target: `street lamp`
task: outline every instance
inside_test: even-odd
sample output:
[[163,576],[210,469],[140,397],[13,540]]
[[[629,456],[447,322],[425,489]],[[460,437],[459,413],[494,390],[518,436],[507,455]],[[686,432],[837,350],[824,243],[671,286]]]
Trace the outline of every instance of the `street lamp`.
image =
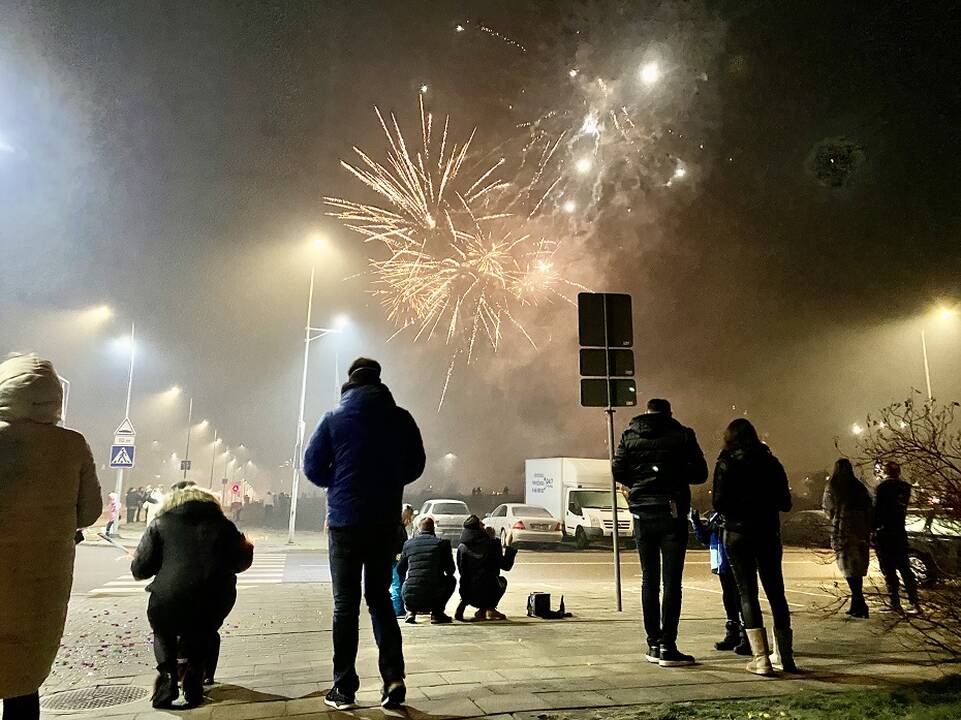
[[222,440],[219,437],[219,431],[215,429],[214,439],[212,445],[212,455],[210,471],[210,477],[209,486],[212,491],[213,487],[213,484],[215,468],[215,464],[217,455],[217,447],[221,444]]
[[[922,325],[921,332],[921,341],[927,392],[928,400],[933,400],[933,395],[926,339],[926,328]],[[948,320],[957,316],[960,313],[957,307],[940,306],[937,310],[937,317],[942,320]]]
[[[313,341],[331,334],[340,334],[347,321],[343,316],[338,317],[333,328],[312,327],[312,310],[316,271],[316,259],[311,263],[304,341],[304,356],[298,420],[295,440],[290,509],[288,528],[288,544],[293,544],[294,540],[302,458],[304,448],[305,430],[305,408],[310,346]],[[314,249],[321,249],[325,244],[323,238],[316,235],[313,240]],[[335,355],[335,366],[339,363]],[[339,369],[335,368],[339,375]]]

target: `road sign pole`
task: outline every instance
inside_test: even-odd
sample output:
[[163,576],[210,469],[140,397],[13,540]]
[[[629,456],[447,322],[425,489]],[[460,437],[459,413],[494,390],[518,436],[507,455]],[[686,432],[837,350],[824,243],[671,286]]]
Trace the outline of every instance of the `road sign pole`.
[[[130,352],[128,374],[128,382],[126,395],[125,412],[124,418],[128,419],[130,415],[130,411],[135,354],[135,323],[131,322],[130,345]],[[116,476],[115,491],[117,495],[118,499],[124,497],[123,491],[124,481],[124,469],[118,469]],[[119,526],[121,522],[118,518],[117,525]]]
[[616,605],[616,610],[622,613],[622,594],[618,514],[618,493],[617,483],[613,471],[614,449],[614,413],[613,404],[614,400],[611,396],[611,359],[608,321],[607,298],[604,297],[604,327],[606,362],[605,361],[608,406],[605,411],[607,418],[609,460],[611,465],[612,487],[612,518],[613,522],[612,535]]

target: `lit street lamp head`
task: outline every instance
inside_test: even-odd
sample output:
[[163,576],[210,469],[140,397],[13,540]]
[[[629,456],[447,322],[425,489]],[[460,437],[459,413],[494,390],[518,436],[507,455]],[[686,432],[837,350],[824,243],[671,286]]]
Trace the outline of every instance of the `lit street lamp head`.
[[99,326],[108,321],[114,316],[114,311],[109,305],[104,304],[92,307],[84,311],[82,317],[84,324],[93,327]]

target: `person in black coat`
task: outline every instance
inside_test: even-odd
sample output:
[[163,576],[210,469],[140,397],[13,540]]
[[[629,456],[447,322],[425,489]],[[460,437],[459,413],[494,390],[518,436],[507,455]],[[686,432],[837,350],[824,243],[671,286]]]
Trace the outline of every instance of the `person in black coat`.
[[[673,417],[670,403],[663,399],[650,399],[645,414],[634,417],[622,435],[612,466],[614,478],[627,498],[634,521],[634,530],[642,571],[642,606],[648,647],[647,660],[665,668],[694,664],[694,658],[678,651],[676,642],[682,602],[682,578],[687,545],[687,519],[691,503],[690,485],[703,484],[707,478],[707,465],[693,430],[682,425]],[[660,594],[663,567],[663,602]]]
[[792,502],[786,474],[781,464],[768,447],[761,442],[754,427],[747,419],[739,418],[730,423],[724,434],[724,446],[714,469],[713,505],[724,521],[724,546],[729,558],[741,598],[743,620],[753,656],[746,669],[756,674],[768,675],[774,672],[759,602],[758,575],[770,603],[773,618],[776,649],[774,664],[789,672],[795,671],[790,613],[784,590],[779,513],[791,510]]
[[468,605],[479,608],[474,616],[474,620],[503,620],[507,617],[496,609],[507,588],[507,580],[500,575],[501,570],[508,571],[512,569],[517,553],[516,547],[502,547],[500,541],[483,526],[477,515],[471,515],[465,522],[457,552],[457,566],[460,576],[460,592],[461,600],[455,613],[455,619],[463,621],[465,611]]
[[901,478],[901,468],[898,462],[888,461],[883,466],[883,479],[876,489],[874,524],[874,537],[876,554],[888,590],[890,607],[898,612],[902,609],[899,591],[899,571],[903,580],[908,599],[912,606],[912,612],[918,612],[917,584],[908,559],[908,541],[905,524],[911,493],[911,486]]
[[453,593],[456,585],[453,553],[450,541],[436,538],[433,518],[426,517],[421,520],[418,533],[404,543],[397,569],[402,585],[403,600],[408,612],[406,623],[414,624],[418,613],[430,613],[432,625],[450,623],[451,619],[445,612],[446,605]]
[[132,524],[135,520],[137,509],[142,502],[141,495],[136,488],[129,487],[125,495],[125,502],[127,523]]
[[169,708],[179,694],[177,675],[178,649],[185,658],[184,695],[189,707],[202,703],[204,682],[212,683],[220,645],[218,631],[236,601],[236,575],[250,567],[253,559],[253,546],[231,521],[226,518],[215,495],[197,486],[190,485],[176,489],[168,495],[154,522],[147,526],[130,567],[135,579],[155,578],[147,589],[150,594],[147,615],[154,634],[154,645],[158,674],[152,699],[154,708]]

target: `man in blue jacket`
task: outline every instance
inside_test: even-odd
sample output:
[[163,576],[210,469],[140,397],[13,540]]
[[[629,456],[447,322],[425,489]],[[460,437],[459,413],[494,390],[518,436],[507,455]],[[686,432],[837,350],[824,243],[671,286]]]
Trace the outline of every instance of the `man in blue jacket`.
[[374,634],[379,650],[379,666],[383,680],[382,705],[386,708],[402,707],[406,699],[405,677],[401,635],[389,592],[404,486],[418,479],[425,468],[425,454],[419,429],[409,412],[397,406],[388,388],[380,381],[381,367],[377,361],[360,357],[352,363],[339,405],[324,416],[304,452],[304,473],[311,482],[327,489],[329,558],[334,598],[333,633],[333,687],[324,699],[326,704],[339,710],[354,709],[359,680],[355,667],[358,642],[362,571],[364,596],[371,614]]

